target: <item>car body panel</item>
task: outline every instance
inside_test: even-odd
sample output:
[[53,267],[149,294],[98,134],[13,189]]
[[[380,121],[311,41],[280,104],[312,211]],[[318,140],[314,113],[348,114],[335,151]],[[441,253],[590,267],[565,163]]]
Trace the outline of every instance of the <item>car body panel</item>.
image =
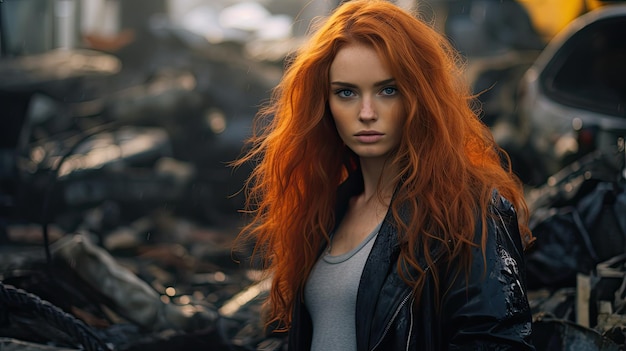
[[[583,128],[595,128],[605,130],[626,130],[626,43],[626,5],[610,5],[598,9],[579,17],[553,38],[520,80],[518,103],[521,132],[525,135],[528,146],[538,155],[542,162],[538,166],[546,177],[562,168],[571,157],[579,152],[578,131]],[[594,145],[611,149],[612,145]]]

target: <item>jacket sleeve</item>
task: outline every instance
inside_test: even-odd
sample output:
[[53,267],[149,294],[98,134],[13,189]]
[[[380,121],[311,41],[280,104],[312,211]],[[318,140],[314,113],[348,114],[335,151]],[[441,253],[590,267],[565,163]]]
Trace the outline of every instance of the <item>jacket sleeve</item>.
[[[446,283],[449,289],[442,299],[444,340],[449,340],[448,350],[534,350],[531,340],[531,313],[526,293],[526,287],[523,251],[515,213],[512,206],[504,199],[494,206],[494,217],[488,219],[487,243],[484,256],[481,248],[474,248],[472,258],[472,266],[468,277],[463,268],[457,277],[449,277]],[[479,226],[476,242],[480,242],[481,231]]]

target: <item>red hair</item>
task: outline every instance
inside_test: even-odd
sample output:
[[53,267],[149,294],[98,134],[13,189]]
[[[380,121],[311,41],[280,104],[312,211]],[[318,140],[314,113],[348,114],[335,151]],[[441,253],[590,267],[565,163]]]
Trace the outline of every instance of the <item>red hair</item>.
[[[400,186],[390,208],[397,223],[402,250],[398,264],[413,267],[419,274],[402,277],[419,293],[424,282],[424,268],[418,262],[416,254],[420,248],[436,279],[438,270],[427,250],[435,242],[446,243],[448,262],[469,263],[477,220],[487,221],[489,203],[494,189],[511,201],[518,211],[520,232],[527,243],[532,237],[527,225],[528,217],[521,184],[512,173],[508,157],[496,144],[489,129],[481,122],[471,107],[474,100],[464,79],[460,58],[447,41],[432,28],[389,2],[354,0],[339,6],[289,61],[281,81],[275,89],[269,102],[259,113],[249,153],[235,163],[257,162],[246,187],[248,195],[247,209],[253,218],[241,231],[240,239],[255,239],[255,254],[260,254],[273,280],[269,296],[268,323],[276,322],[284,328],[290,325],[292,308],[303,288],[321,247],[329,238],[329,232],[335,225],[336,190],[358,163],[355,155],[346,149],[335,128],[328,106],[330,86],[329,69],[337,52],[348,43],[360,43],[374,48],[392,73],[402,98],[406,120],[400,145],[390,161],[401,170],[395,179]],[[409,222],[401,221],[399,206],[409,206]]]

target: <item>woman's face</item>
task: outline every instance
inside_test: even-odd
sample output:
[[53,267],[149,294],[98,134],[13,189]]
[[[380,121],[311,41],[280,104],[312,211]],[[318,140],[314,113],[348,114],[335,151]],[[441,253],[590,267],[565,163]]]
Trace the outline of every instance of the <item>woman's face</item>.
[[338,51],[336,56],[330,67],[330,90],[329,103],[331,112],[339,134],[345,144],[362,159],[386,159],[389,154],[396,149],[400,141],[404,119],[401,107],[401,97],[396,85],[394,77],[380,59],[377,53],[373,48],[360,44],[349,44]]

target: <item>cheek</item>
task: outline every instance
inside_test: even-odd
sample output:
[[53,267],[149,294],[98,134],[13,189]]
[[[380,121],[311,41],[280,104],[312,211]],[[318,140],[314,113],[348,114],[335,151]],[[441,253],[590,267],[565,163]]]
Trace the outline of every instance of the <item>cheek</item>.
[[398,138],[398,142],[402,135],[405,127],[406,121],[407,118],[403,109],[398,107],[393,112],[393,122],[394,128],[396,131],[396,137]]
[[393,110],[393,114],[395,118],[396,124],[400,126],[400,127],[404,127],[407,117],[407,112],[402,103],[398,102],[394,107]]
[[341,134],[345,124],[345,120],[346,112],[344,108],[342,108],[337,104],[330,103],[329,105],[329,109],[335,125],[339,133],[340,134]]

